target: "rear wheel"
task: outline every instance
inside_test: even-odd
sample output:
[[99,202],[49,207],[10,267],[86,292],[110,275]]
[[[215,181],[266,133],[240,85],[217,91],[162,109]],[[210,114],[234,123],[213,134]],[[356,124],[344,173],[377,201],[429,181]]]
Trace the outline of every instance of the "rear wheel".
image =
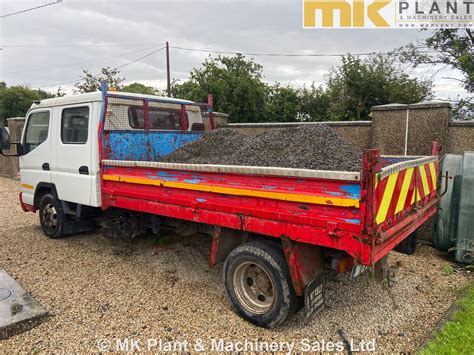
[[259,326],[267,328],[273,328],[285,322],[297,309],[300,302],[294,291],[285,257],[280,247],[276,243],[255,241],[239,246],[230,253],[224,264],[224,279],[226,294],[229,302],[235,312],[245,319]]
[[43,195],[40,201],[39,216],[42,229],[45,235],[53,239],[61,238],[65,236],[64,229],[65,217],[60,203],[52,194],[48,193]]
[[417,236],[417,232],[415,231],[395,247],[394,250],[401,253],[408,255],[412,255],[415,253],[416,249]]

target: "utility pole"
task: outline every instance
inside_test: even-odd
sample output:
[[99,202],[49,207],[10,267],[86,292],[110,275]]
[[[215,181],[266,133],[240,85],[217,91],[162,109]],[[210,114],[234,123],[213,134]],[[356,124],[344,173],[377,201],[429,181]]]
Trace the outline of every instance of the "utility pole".
[[170,64],[169,47],[169,43],[167,40],[166,45],[166,57],[167,75],[167,93],[168,97],[171,97],[171,88],[170,69]]

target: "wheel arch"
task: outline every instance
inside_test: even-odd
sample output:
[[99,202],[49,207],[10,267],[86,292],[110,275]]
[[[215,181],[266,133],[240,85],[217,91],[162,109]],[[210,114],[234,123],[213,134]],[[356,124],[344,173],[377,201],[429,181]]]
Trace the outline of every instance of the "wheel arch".
[[223,227],[215,226],[212,235],[213,239],[211,248],[210,263],[211,270],[216,264],[224,261],[227,257],[234,249],[243,244],[254,241],[266,241],[274,243],[283,250],[282,242],[280,238],[271,237],[263,235],[250,233]]
[[56,187],[54,184],[50,183],[46,183],[42,182],[37,185],[35,191],[33,203],[35,208],[39,209],[39,205],[42,197],[43,196],[48,193],[51,193],[55,199],[58,199],[58,195],[57,192]]

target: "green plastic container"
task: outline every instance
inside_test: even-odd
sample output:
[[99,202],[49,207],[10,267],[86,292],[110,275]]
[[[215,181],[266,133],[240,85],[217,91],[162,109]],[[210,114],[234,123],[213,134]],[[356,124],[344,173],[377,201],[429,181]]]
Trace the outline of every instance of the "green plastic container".
[[[445,251],[455,250],[454,257],[457,262],[464,263],[473,263],[474,245],[474,152],[467,152],[462,155],[446,154],[440,162],[440,172],[444,176],[447,171],[451,177],[448,181],[448,187],[445,194],[440,199],[438,212],[434,219],[433,226],[433,244],[438,250]],[[444,192],[446,180],[442,177],[440,184],[440,191]]]
[[434,246],[439,250],[446,252],[455,245],[454,244],[456,233],[456,228],[458,217],[457,209],[459,202],[457,201],[459,197],[459,184],[460,180],[455,176],[460,176],[462,169],[462,155],[448,154],[440,160],[440,171],[443,176],[440,181],[440,191],[444,192],[446,182],[444,177],[446,170],[453,179],[448,179],[448,184],[446,192],[440,199],[437,216],[436,214],[433,223],[433,234],[432,238]]
[[462,263],[472,263],[474,260],[473,256],[474,250],[474,152],[467,152],[463,154],[462,169],[462,173],[460,179],[460,193],[458,217],[455,245],[455,261]]

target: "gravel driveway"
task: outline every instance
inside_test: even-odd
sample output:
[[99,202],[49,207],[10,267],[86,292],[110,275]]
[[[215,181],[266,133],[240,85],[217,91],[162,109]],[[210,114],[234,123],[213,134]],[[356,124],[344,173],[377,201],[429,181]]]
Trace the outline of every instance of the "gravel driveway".
[[420,246],[415,256],[410,257],[393,252],[388,263],[399,266],[399,281],[389,287],[365,275],[351,282],[347,275],[329,275],[326,309],[308,324],[304,324],[301,314],[295,315],[288,324],[275,330],[260,329],[242,320],[232,312],[225,299],[222,281],[222,267],[218,266],[212,271],[208,269],[209,238],[198,236],[182,238],[175,235],[152,236],[127,242],[106,238],[97,232],[75,236],[60,240],[51,240],[42,235],[36,215],[22,212],[18,203],[18,182],[0,177],[0,265],[51,312],[51,318],[41,325],[25,333],[0,342],[0,352],[27,351],[98,351],[97,343],[99,339],[149,339],[176,340],[192,342],[200,338],[207,345],[212,337],[229,341],[300,341],[341,341],[341,331],[355,341],[376,339],[377,351],[415,351],[421,345],[450,306],[461,288],[467,285],[471,275],[455,267],[452,273],[444,265],[451,264],[430,247]]

